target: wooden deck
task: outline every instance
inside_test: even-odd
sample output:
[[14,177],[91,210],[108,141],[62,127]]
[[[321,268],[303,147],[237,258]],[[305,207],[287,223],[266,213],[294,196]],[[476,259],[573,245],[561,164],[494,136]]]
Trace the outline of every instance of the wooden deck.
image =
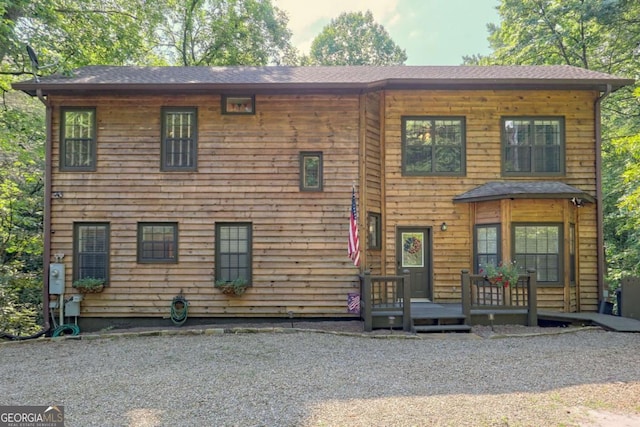
[[543,321],[564,322],[574,324],[594,325],[599,326],[607,330],[617,332],[625,332],[640,333],[640,320],[624,317],[612,315],[591,312],[571,313],[544,311],[538,311],[538,319]]
[[[444,331],[467,331],[462,326],[465,319],[461,304],[441,304],[430,302],[411,302],[411,315],[417,332]],[[620,332],[640,333],[640,320],[624,317],[590,312],[576,313],[568,313],[545,311],[538,311],[538,321],[546,321],[599,326],[609,331]],[[474,320],[471,324],[480,324],[479,319],[486,317],[491,313],[495,315],[495,323],[504,323],[511,316],[526,316],[526,310],[522,309],[506,310],[500,310],[472,309],[471,315]]]

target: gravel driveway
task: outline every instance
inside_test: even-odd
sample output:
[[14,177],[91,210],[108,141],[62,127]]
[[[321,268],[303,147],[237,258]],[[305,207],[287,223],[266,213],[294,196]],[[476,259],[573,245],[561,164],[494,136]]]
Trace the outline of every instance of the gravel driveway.
[[116,335],[77,340],[33,341],[0,345],[0,405],[65,405],[66,427],[85,426],[487,426],[640,426],[640,335],[605,332],[596,328],[554,335],[504,337],[490,340],[486,334],[451,334],[421,335],[416,340],[400,334],[390,338],[381,335],[355,336],[313,332],[222,333],[218,330],[202,330],[191,334],[125,337]]

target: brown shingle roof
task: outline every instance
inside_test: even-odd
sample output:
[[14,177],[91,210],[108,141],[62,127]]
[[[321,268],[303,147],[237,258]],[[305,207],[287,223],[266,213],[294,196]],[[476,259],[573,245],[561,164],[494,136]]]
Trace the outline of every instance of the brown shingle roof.
[[580,199],[585,202],[594,202],[595,199],[581,190],[562,182],[548,181],[526,182],[518,181],[510,182],[490,182],[468,191],[453,198],[453,202],[471,202],[497,200],[508,198],[539,198]]
[[572,66],[400,66],[278,67],[274,66],[260,67],[233,66],[223,67],[148,67],[126,66],[89,66],[75,70],[71,76],[53,75],[40,78],[39,83],[33,80],[13,84],[14,88],[31,93],[40,88],[44,92],[78,90],[158,90],[158,85],[167,90],[269,90],[286,89],[331,90],[349,89],[362,90],[388,87],[461,88],[530,88],[545,87],[595,89],[604,90],[609,84],[614,90],[626,85],[633,84],[633,80]]

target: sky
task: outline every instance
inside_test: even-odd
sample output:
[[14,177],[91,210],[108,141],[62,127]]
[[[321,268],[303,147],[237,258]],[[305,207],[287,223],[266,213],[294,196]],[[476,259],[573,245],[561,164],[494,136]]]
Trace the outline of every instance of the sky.
[[464,55],[489,54],[487,23],[499,24],[499,17],[496,9],[501,0],[273,0],[273,4],[288,14],[293,43],[301,52],[308,55],[313,40],[332,19],[336,18],[343,12],[372,11],[375,22],[382,25],[396,44],[406,51],[408,58],[405,65],[461,65]]

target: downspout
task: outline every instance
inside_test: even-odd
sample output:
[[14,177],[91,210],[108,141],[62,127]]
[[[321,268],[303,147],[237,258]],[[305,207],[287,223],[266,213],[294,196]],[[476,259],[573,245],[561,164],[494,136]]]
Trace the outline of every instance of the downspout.
[[601,103],[612,91],[611,85],[607,84],[605,92],[598,97],[595,101],[594,106],[595,153],[596,179],[597,235],[597,278],[598,300],[598,308],[601,301],[604,297],[604,283],[605,261],[604,236],[603,192],[602,185],[602,160],[601,117]]
[[[51,158],[52,160],[52,107],[50,102],[44,97],[41,89],[37,89],[36,93],[38,98],[46,106],[46,130],[45,153],[45,168],[44,191],[43,246],[43,307],[44,331],[50,331],[49,310],[49,270],[51,254],[51,211],[52,189],[51,185],[52,175]],[[59,304],[64,303],[60,300]]]

